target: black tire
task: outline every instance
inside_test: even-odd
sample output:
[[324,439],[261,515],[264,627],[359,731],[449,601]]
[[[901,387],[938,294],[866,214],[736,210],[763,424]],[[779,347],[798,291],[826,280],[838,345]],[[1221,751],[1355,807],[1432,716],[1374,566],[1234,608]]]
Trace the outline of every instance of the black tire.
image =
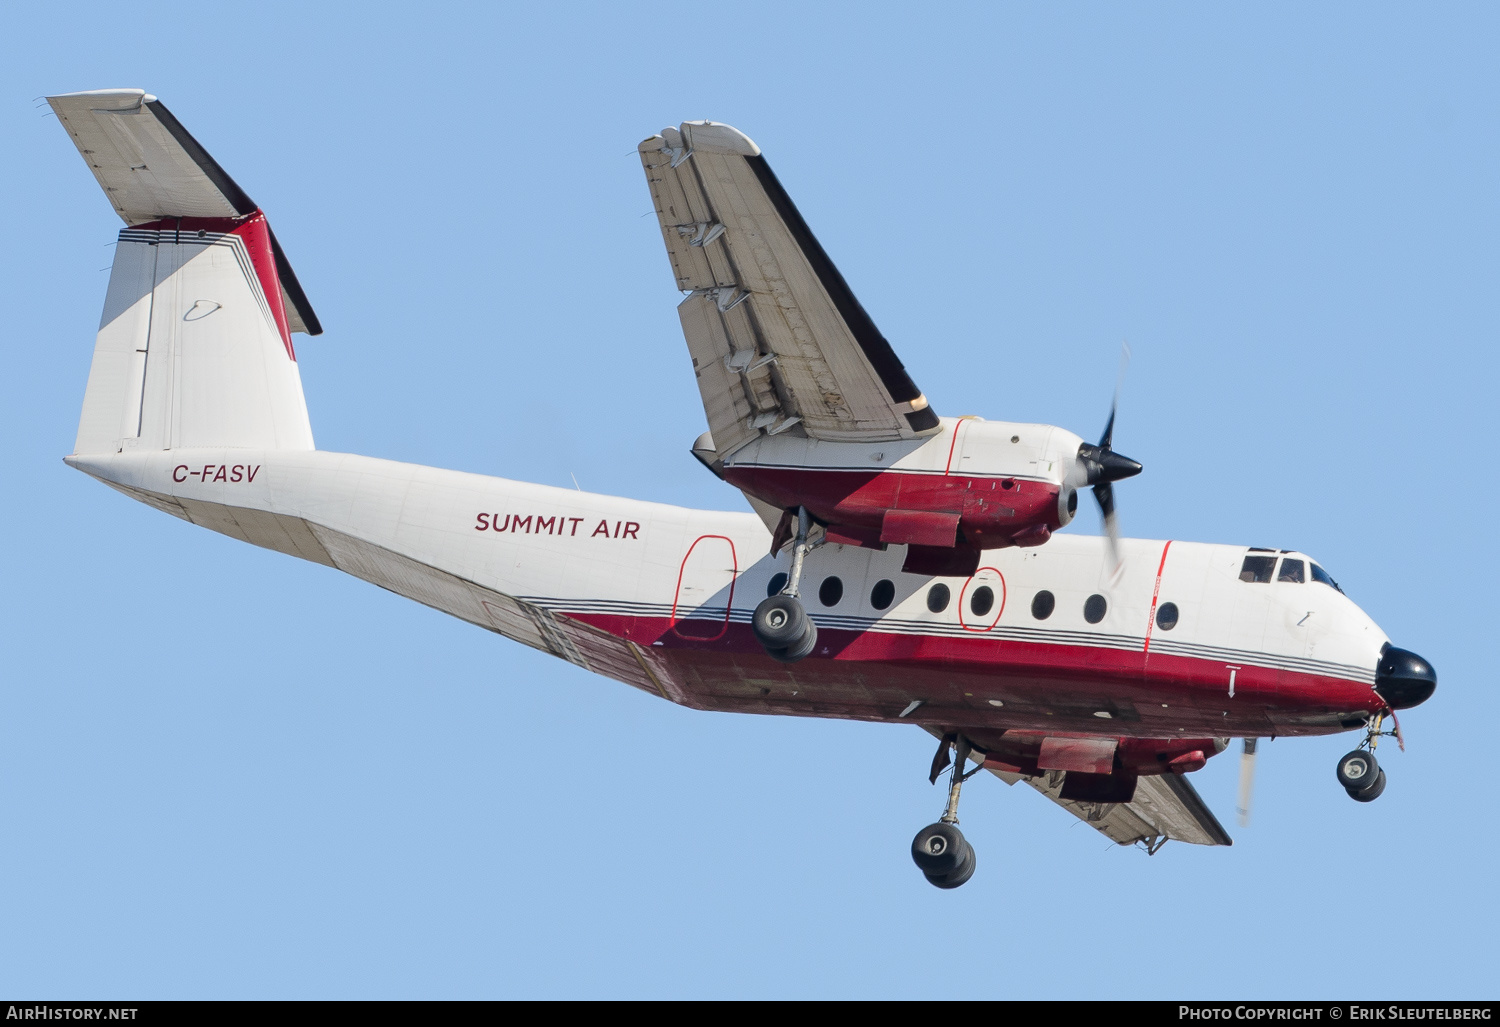
[[911,848],[912,858],[920,870],[930,878],[934,876],[945,876],[958,869],[969,847],[962,834],[956,826],[940,822],[925,827],[914,837]]
[[1336,773],[1339,783],[1350,793],[1364,790],[1376,780],[1381,770],[1373,753],[1365,750],[1354,750],[1342,757],[1338,763]]
[[1348,789],[1348,793],[1355,801],[1364,802],[1371,802],[1378,798],[1383,793],[1386,782],[1386,777],[1382,768],[1372,783],[1363,790]]
[[945,875],[925,874],[928,881],[936,887],[947,890],[959,887],[971,879],[977,866],[977,857],[971,845],[966,842],[963,857],[956,868]]
[[805,625],[805,633],[801,641],[794,645],[784,648],[766,648],[767,654],[777,661],[785,663],[794,663],[799,661],[812,653],[817,643],[818,635],[815,623],[809,618]]
[[805,641],[805,629],[810,623],[803,606],[797,598],[779,594],[767,598],[756,607],[752,619],[752,630],[760,644],[768,650],[787,650],[797,646]]

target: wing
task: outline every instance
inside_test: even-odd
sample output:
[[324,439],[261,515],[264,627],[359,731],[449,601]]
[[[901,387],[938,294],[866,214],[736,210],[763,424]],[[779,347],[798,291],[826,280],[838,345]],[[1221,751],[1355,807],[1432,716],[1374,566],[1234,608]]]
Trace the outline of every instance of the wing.
[[[258,207],[156,97],[137,89],[113,89],[64,94],[47,98],[119,216],[130,226],[176,217],[237,218],[256,213]],[[282,287],[290,331],[320,335],[322,328],[272,231],[270,239]]]
[[811,232],[753,141],[729,126],[707,121],[687,123],[641,142],[639,150],[678,287],[690,293],[678,310],[696,373],[716,453],[720,459],[757,436],[792,429],[821,440],[869,441],[923,438],[938,431],[937,416]]
[[1166,838],[1201,845],[1232,845],[1232,841],[1190,782],[1177,773],[1139,777],[1133,800],[1129,803],[1093,803],[1060,798],[1065,772],[1051,770],[1035,778],[992,769],[994,774],[1009,784],[1021,780],[1119,844],[1126,845],[1142,842],[1153,852]]

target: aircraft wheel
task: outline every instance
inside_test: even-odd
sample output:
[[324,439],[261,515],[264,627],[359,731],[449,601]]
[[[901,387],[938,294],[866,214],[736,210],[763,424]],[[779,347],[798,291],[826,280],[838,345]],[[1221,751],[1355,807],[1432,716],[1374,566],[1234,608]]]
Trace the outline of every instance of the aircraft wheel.
[[816,646],[818,637],[816,625],[809,618],[806,623],[805,633],[800,643],[786,649],[775,649],[767,648],[767,654],[780,662],[787,663],[795,663],[811,654]]
[[811,653],[817,642],[817,629],[798,599],[787,594],[768,597],[758,605],[752,617],[752,631],[770,656],[782,662],[796,662]]
[[956,888],[967,882],[973,875],[977,866],[977,858],[972,845],[965,840],[959,863],[952,870],[945,874],[925,873],[927,880],[936,887],[946,890]]
[[959,829],[951,824],[939,822],[923,828],[914,838],[911,846],[912,858],[920,870],[928,876],[945,876],[960,868],[969,845]]
[[1352,793],[1362,791],[1370,787],[1377,779],[1381,771],[1373,753],[1365,750],[1355,750],[1348,753],[1339,760],[1336,773],[1340,784]]
[[1349,796],[1359,802],[1372,802],[1383,793],[1386,782],[1386,776],[1382,768],[1377,773],[1374,781],[1362,790],[1348,789]]

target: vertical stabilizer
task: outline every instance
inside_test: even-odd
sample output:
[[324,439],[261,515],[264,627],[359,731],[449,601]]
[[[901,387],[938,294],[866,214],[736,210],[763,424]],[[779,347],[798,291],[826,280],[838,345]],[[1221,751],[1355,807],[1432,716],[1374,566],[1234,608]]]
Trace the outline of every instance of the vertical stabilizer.
[[312,449],[313,441],[265,217],[258,212],[244,219],[174,218],[126,228],[120,232],[75,447],[76,454],[195,447]]
[[120,234],[75,446],[77,455],[197,447],[312,450],[313,444],[291,333],[319,334],[321,327],[261,211],[158,99],[141,90],[117,89],[52,96],[48,100],[126,227]]

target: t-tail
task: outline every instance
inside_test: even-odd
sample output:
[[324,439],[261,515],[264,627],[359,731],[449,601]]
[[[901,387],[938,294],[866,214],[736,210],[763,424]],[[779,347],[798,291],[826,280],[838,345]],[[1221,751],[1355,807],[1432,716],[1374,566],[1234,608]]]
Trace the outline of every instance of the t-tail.
[[75,444],[74,456],[201,447],[310,451],[314,446],[292,339],[293,333],[319,334],[322,330],[263,212],[158,100],[140,90],[99,90],[47,98],[126,227],[120,232]]

